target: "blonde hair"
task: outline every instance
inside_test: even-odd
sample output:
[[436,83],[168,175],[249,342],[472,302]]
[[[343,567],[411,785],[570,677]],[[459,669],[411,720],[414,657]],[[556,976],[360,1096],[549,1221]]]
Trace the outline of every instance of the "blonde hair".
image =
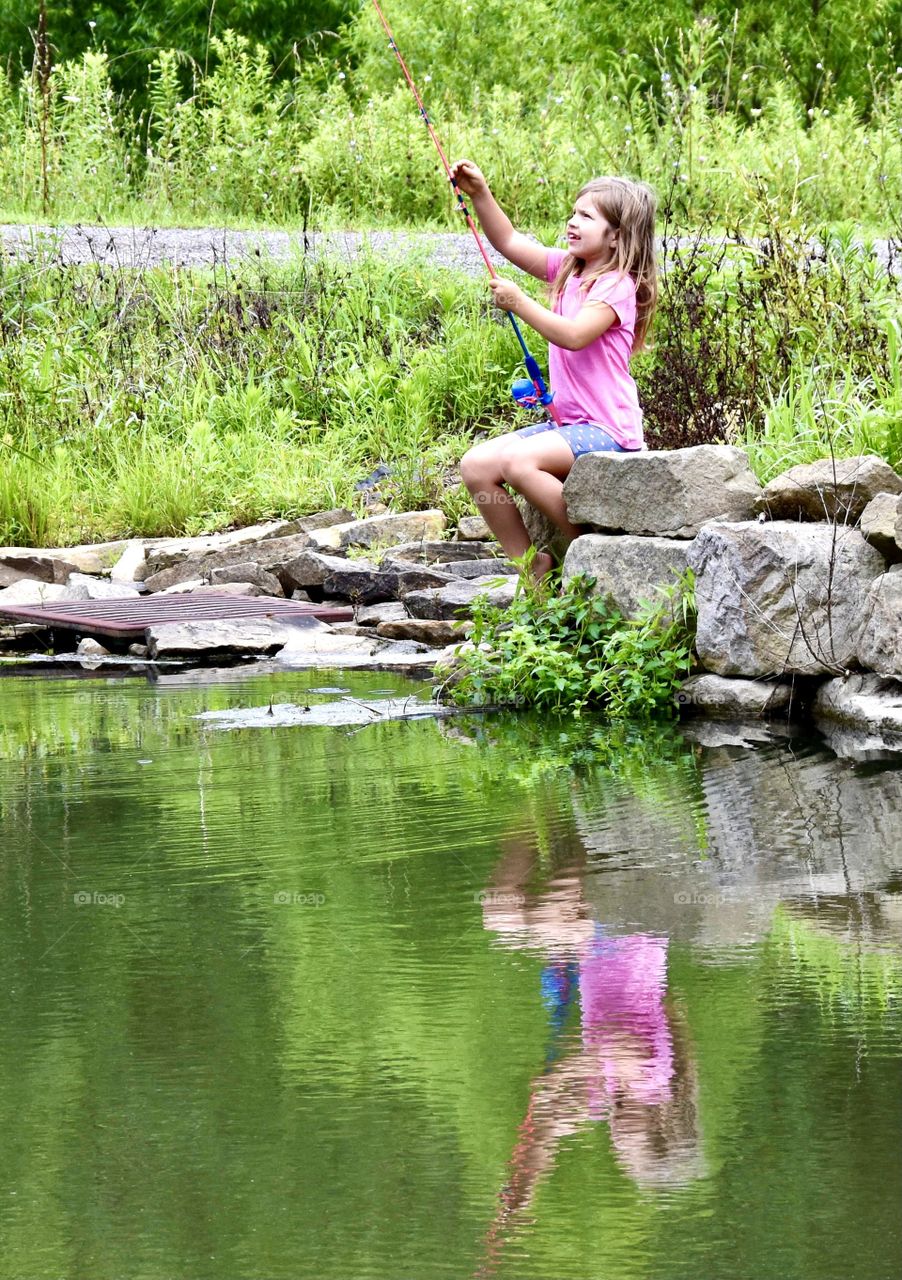
[[551,286],[550,295],[552,307],[562,294],[570,277],[575,274],[579,277],[583,288],[588,288],[603,272],[612,271],[631,275],[636,288],[637,311],[633,347],[634,352],[643,350],[657,303],[657,269],[654,240],[656,200],[655,192],[644,183],[616,177],[599,177],[585,184],[576,199],[588,198],[594,207],[619,234],[610,262],[589,275],[583,275],[584,261],[570,253],[566,254]]

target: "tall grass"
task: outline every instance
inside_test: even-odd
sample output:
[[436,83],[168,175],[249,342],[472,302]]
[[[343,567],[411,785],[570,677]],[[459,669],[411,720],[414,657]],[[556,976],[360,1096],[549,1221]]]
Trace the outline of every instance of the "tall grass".
[[[15,81],[0,75],[0,205],[6,217],[33,218],[43,212],[42,173],[48,178],[49,215],[57,219],[353,225],[453,225],[452,203],[421,121],[384,42],[365,26],[345,63],[292,61],[293,75],[277,74],[268,50],[230,32],[212,40],[208,72],[163,49],[149,65],[146,105],[137,113],[113,91],[109,59],[99,48],[54,66],[46,94],[38,74]],[[756,230],[775,217],[800,222],[853,220],[874,230],[899,228],[902,215],[902,74],[890,61],[872,68],[866,117],[861,99],[840,97],[826,72],[810,107],[786,76],[762,80],[761,68],[733,65],[729,34],[702,20],[639,64],[635,56],[565,62],[547,56],[535,75],[480,76],[460,85],[447,65],[432,67],[427,46],[415,68],[449,151],[479,158],[514,220],[534,229],[557,227],[578,187],[592,172],[624,172],[653,181],[682,226],[704,220]],[[429,67],[444,87],[427,82]]]
[[[397,507],[441,506],[452,519],[471,508],[455,465],[472,440],[531,419],[516,416],[508,388],[518,369],[519,350],[509,329],[488,305],[486,284],[407,258],[402,262],[369,255],[352,266],[301,256],[285,267],[258,262],[209,272],[61,267],[50,257],[0,265],[0,543],[47,545],[135,534],[193,533],[362,500],[354,486],[382,462],[392,467],[381,497]],[[670,257],[653,348],[634,362],[652,448],[721,440],[746,445],[760,477],[818,454],[869,451],[902,463],[902,371],[899,364],[899,284],[835,240],[813,266],[792,236],[773,236],[769,253],[711,246],[702,233]]]

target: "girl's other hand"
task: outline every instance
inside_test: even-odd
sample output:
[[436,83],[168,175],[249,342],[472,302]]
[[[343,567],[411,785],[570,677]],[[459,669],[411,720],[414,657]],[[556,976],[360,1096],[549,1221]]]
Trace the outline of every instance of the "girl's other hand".
[[488,281],[493,294],[493,304],[500,309],[517,313],[522,303],[526,300],[526,296],[516,284],[508,280],[495,278]]
[[475,196],[484,191],[488,191],[488,184],[483,174],[476,164],[466,159],[461,159],[452,164],[450,170],[453,179],[462,192],[470,196]]

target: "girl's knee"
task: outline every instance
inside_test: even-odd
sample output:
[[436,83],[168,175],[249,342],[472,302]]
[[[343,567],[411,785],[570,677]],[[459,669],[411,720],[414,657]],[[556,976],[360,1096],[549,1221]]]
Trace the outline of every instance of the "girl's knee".
[[497,484],[501,478],[501,471],[496,460],[492,456],[480,451],[480,447],[476,446],[462,456],[459,466],[461,477],[465,485],[472,491],[490,484]]

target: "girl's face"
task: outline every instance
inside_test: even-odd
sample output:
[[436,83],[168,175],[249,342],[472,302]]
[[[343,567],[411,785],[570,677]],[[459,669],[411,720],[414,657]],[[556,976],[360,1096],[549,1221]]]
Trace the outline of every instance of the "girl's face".
[[613,228],[604,216],[587,197],[582,197],[577,200],[572,214],[567,224],[567,239],[569,251],[575,256],[587,262],[594,261],[605,261],[613,258],[617,239],[617,230]]

